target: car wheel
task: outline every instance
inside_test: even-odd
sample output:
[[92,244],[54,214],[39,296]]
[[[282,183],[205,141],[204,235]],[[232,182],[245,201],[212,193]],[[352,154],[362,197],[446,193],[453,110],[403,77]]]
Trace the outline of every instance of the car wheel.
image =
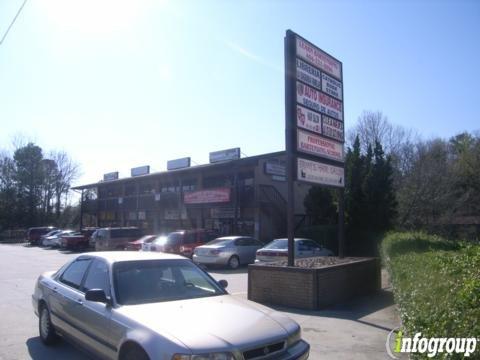
[[122,351],[120,355],[119,360],[149,360],[149,356],[147,355],[143,349],[136,345],[131,345],[126,348],[126,349]]
[[51,322],[50,313],[46,306],[42,306],[40,310],[39,319],[39,332],[41,340],[45,345],[51,345],[58,341],[58,335],[57,335],[53,326]]
[[240,264],[240,260],[239,260],[238,256],[234,255],[229,259],[228,264],[228,266],[232,269],[236,269],[238,268]]

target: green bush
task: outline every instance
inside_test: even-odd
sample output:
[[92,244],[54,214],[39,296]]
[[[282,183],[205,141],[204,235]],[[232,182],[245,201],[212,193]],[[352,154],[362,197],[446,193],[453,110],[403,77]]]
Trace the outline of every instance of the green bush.
[[[399,309],[403,325],[408,334],[414,334],[421,331],[423,337],[480,337],[480,246],[458,242],[447,241],[437,236],[428,235],[424,233],[390,233],[383,240],[381,246],[381,252],[383,260],[390,274],[394,291],[394,297]],[[478,348],[474,355],[469,358],[480,358],[480,352]]]

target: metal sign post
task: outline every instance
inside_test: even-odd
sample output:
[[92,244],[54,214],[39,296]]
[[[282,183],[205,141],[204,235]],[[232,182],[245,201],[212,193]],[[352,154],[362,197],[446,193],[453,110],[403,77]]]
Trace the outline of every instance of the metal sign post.
[[288,266],[294,266],[295,255],[294,250],[294,185],[296,181],[311,184],[338,188],[338,209],[339,213],[338,230],[339,256],[344,257],[344,185],[345,181],[344,160],[344,139],[343,66],[341,62],[303,38],[287,29],[285,41],[285,129],[287,164],[286,176],[287,180],[287,225],[288,247]]
[[294,128],[295,114],[296,111],[295,106],[295,78],[296,74],[295,63],[295,35],[289,30],[285,39],[285,107],[286,129],[285,133],[286,137],[286,145],[287,167],[286,175],[287,181],[287,226],[288,248],[288,266],[294,266],[294,213],[294,181],[296,177],[296,170],[294,153],[296,149],[296,132]]

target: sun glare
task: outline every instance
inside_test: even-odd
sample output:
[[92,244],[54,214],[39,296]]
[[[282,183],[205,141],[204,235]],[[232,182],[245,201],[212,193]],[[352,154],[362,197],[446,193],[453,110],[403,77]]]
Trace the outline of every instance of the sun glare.
[[166,1],[141,0],[44,0],[39,3],[45,12],[46,17],[56,26],[61,30],[66,31],[72,31],[86,34],[99,35],[106,35],[127,29],[136,25],[140,18],[150,10],[153,5],[166,5]]

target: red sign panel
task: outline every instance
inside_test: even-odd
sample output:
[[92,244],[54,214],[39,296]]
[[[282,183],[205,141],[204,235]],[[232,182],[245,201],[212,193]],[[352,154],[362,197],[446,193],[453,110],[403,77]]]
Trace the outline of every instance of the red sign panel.
[[184,204],[196,204],[217,203],[230,202],[230,188],[215,188],[217,189],[200,190],[198,191],[188,192],[184,194]]

